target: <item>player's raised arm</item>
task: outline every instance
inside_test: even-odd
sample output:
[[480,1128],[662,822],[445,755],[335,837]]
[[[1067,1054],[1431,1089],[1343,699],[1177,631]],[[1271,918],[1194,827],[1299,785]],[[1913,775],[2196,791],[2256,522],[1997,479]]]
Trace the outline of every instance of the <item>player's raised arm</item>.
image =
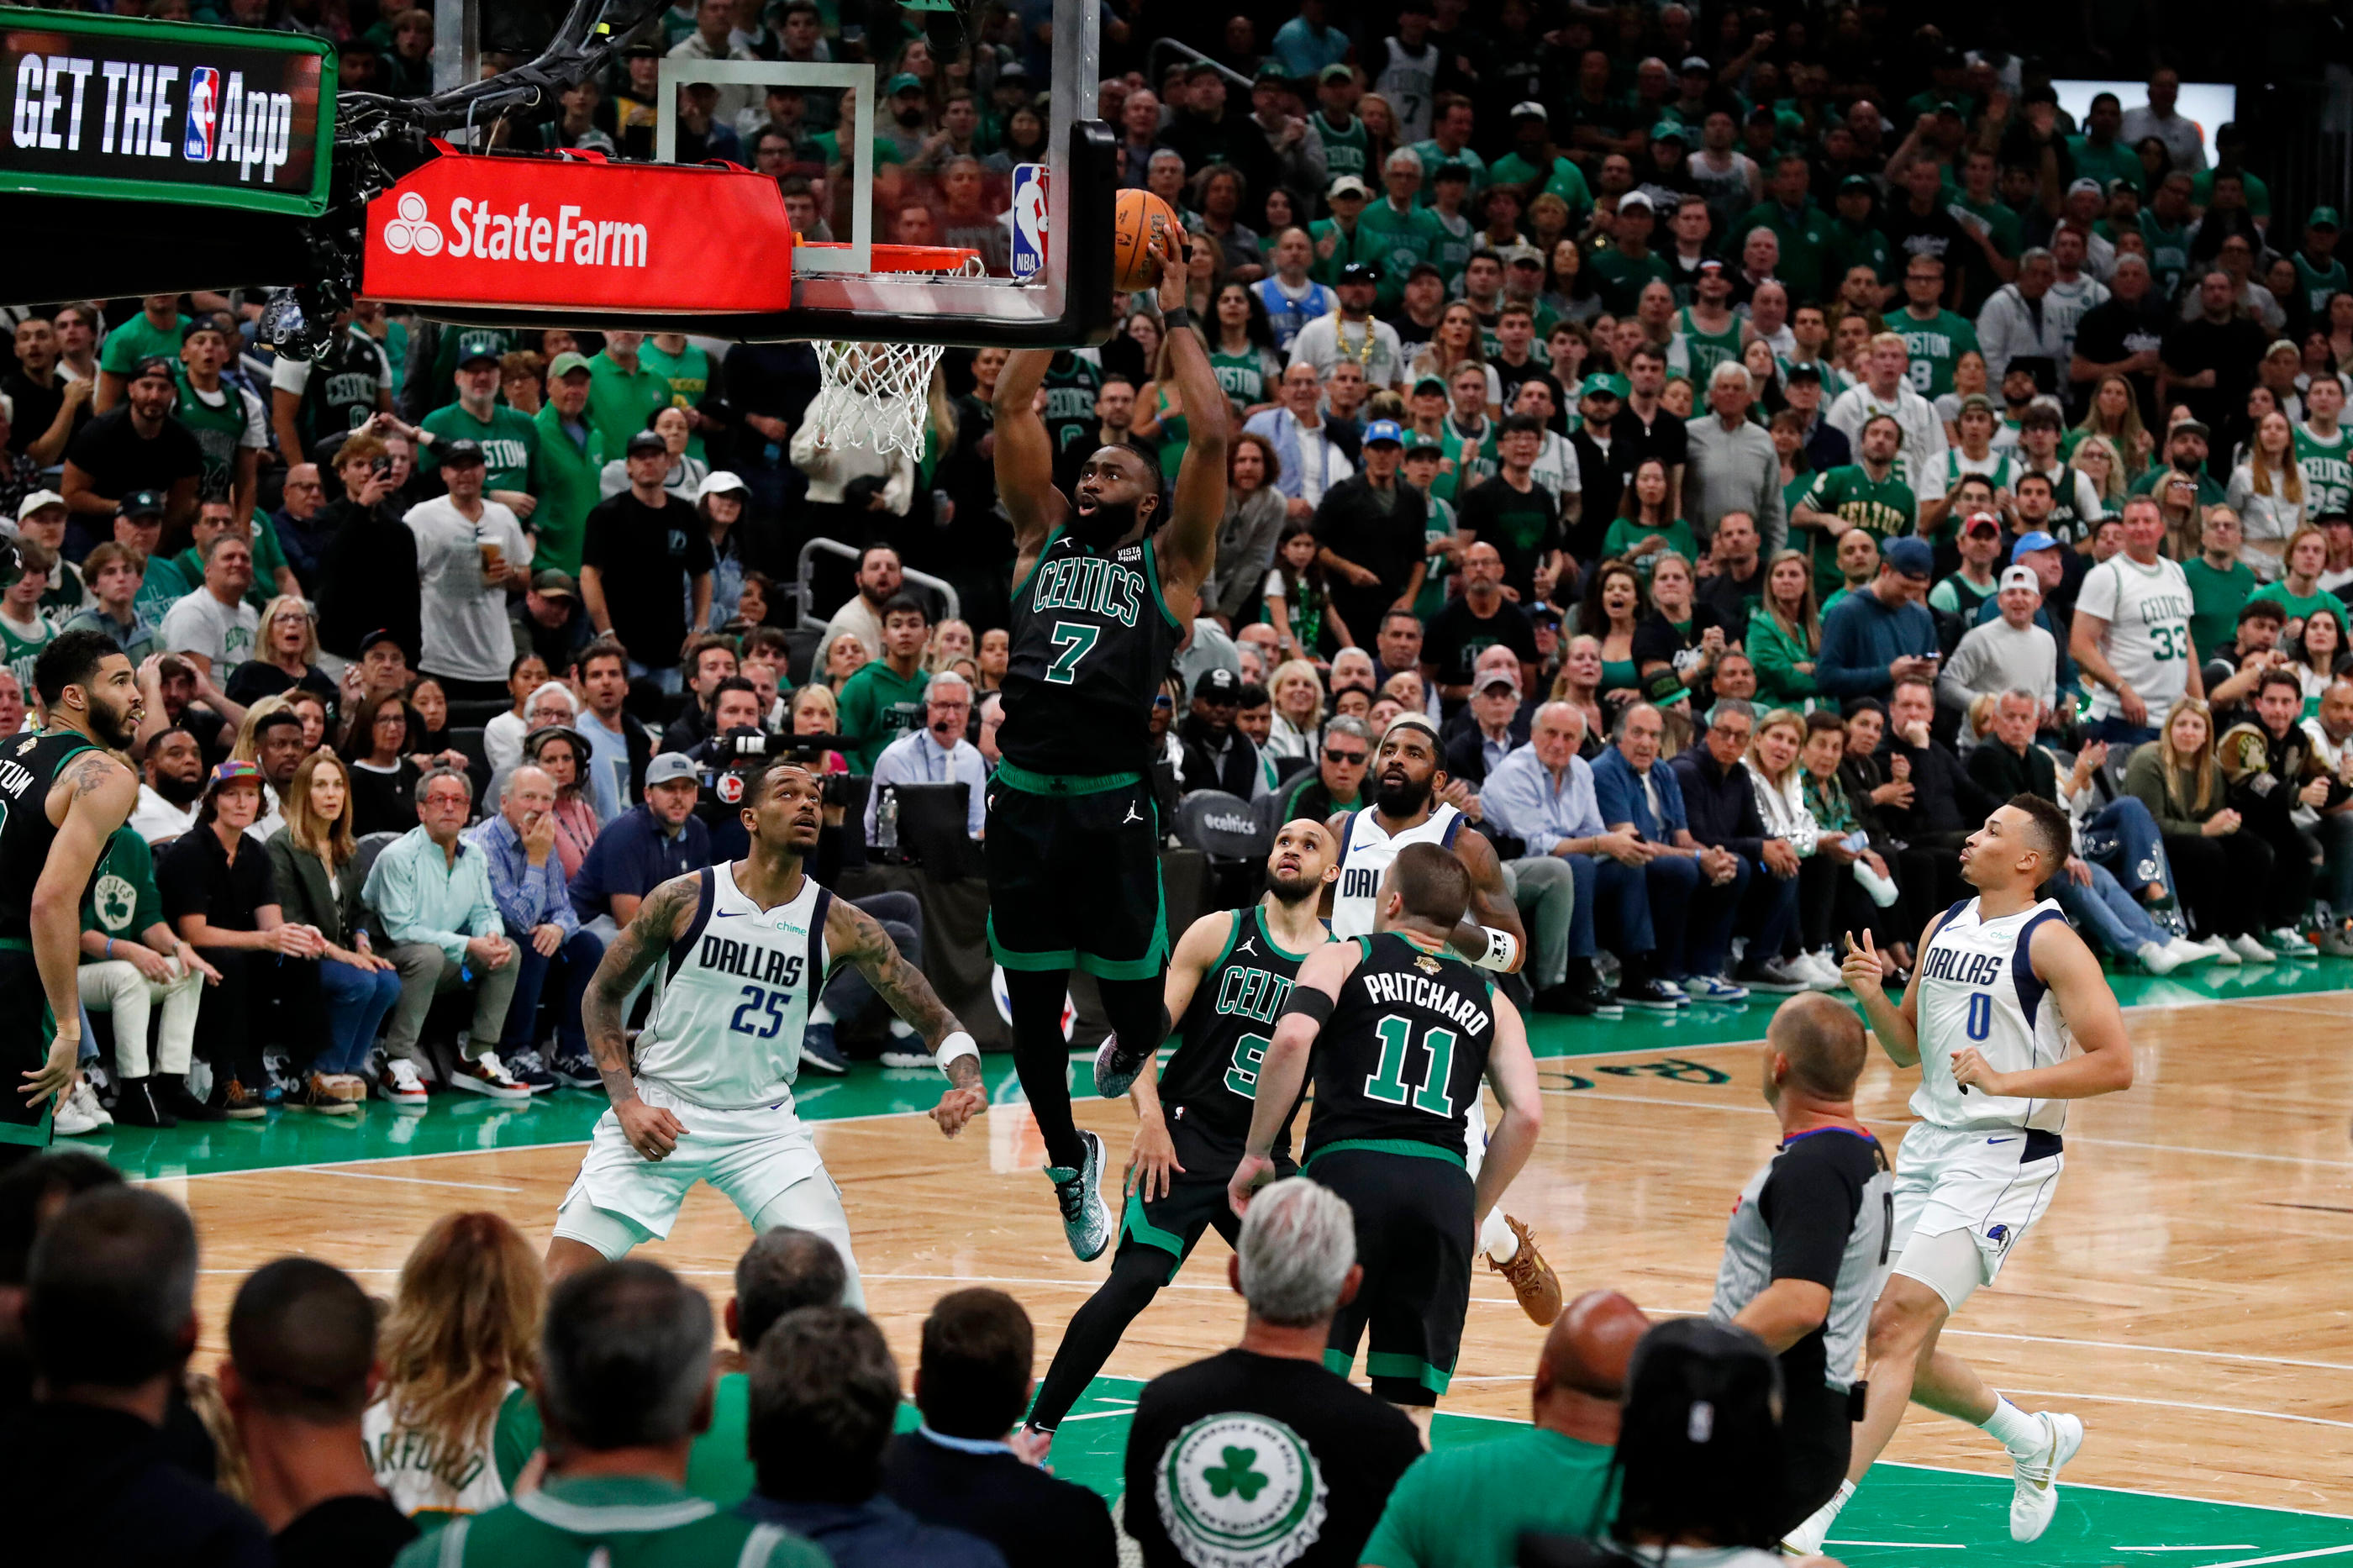
[[1471,895],[1464,917],[1449,939],[1451,947],[1481,968],[1501,973],[1517,973],[1525,963],[1528,941],[1516,905],[1505,889],[1498,856],[1486,837],[1465,826],[1455,837],[1453,850],[1469,875]]
[[1514,1004],[1499,988],[1491,993],[1494,1015],[1494,1036],[1484,1075],[1498,1101],[1501,1114],[1490,1128],[1483,1159],[1476,1179],[1472,1214],[1484,1216],[1495,1208],[1513,1180],[1534,1152],[1541,1130],[1540,1087],[1524,1021]]
[[639,982],[663,959],[672,943],[691,927],[701,896],[702,872],[672,878],[644,898],[629,922],[606,952],[582,998],[583,1025],[596,1064],[624,1135],[641,1156],[657,1162],[673,1152],[685,1128],[669,1110],[649,1106],[638,1097],[625,1032],[628,1002]]
[[1041,549],[1048,535],[1065,520],[1069,503],[1053,484],[1054,454],[1050,435],[1037,409],[1038,396],[1055,353],[1050,350],[1011,351],[997,382],[994,405],[995,474],[999,498],[1012,526],[1018,556],[1025,562]]
[[1336,1005],[1341,989],[1362,958],[1362,946],[1354,941],[1328,943],[1310,954],[1301,966],[1288,1001],[1259,1068],[1251,1120],[1244,1151],[1229,1186],[1229,1203],[1237,1215],[1246,1213],[1250,1191],[1274,1174],[1271,1146],[1303,1091],[1311,1048]]
[[[853,963],[896,1016],[918,1031],[952,1085],[931,1114],[944,1134],[954,1137],[971,1118],[987,1108],[977,1045],[936,995],[918,968],[903,957],[879,922],[845,899],[836,898],[830,905],[826,931],[828,949],[837,959]],[[811,976],[811,985],[821,984],[821,976]]]
[[2008,1073],[1993,1071],[1974,1046],[1953,1056],[1954,1078],[1958,1084],[1998,1097],[2058,1100],[2090,1098],[2130,1088],[2136,1066],[2121,1012],[2099,963],[2079,935],[2061,921],[2045,921],[2033,931],[2028,957],[2034,974],[2042,981],[2083,1053],[2052,1066]]
[[1164,231],[1147,242],[1161,263],[1159,299],[1169,329],[1166,333],[1169,357],[1183,400],[1188,442],[1171,498],[1167,521],[1155,547],[1164,584],[1180,613],[1184,595],[1197,593],[1212,570],[1219,531],[1226,507],[1231,411],[1227,395],[1219,383],[1200,331],[1176,329],[1190,319],[1186,310],[1187,274],[1182,257],[1182,231]]
[[[1846,934],[1847,954],[1841,967],[1842,978],[1856,996],[1870,1026],[1892,1061],[1898,1067],[1913,1067],[1920,1061],[1917,1034],[1917,994],[1920,974],[1917,962],[1900,1003],[1890,1003],[1881,982],[1890,964],[1885,955],[1879,952],[1867,930],[1859,947],[1852,932]],[[1941,911],[1925,929],[1915,952],[1925,960],[1931,941],[1947,916]]]
[[25,1075],[21,1089],[30,1106],[54,1096],[60,1102],[75,1083],[81,1038],[79,987],[80,900],[111,837],[123,824],[137,803],[138,776],[110,755],[92,751],[73,760],[63,773],[71,787],[64,816],[35,885],[28,910],[31,942],[37,969],[56,1029],[48,1056],[42,1068]]

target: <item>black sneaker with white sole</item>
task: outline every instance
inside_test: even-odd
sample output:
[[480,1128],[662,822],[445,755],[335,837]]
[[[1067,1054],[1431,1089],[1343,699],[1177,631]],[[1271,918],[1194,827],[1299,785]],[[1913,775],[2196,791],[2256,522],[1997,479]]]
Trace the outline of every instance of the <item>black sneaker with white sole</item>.
[[502,1058],[510,1076],[535,1095],[553,1093],[560,1082],[545,1065],[542,1053],[535,1047],[514,1051]]
[[839,1076],[848,1073],[850,1063],[836,1043],[834,1024],[811,1022],[805,1026],[799,1047],[799,1059],[802,1065],[824,1073]]
[[586,1089],[595,1089],[603,1088],[603,1079],[592,1058],[586,1056],[569,1056],[558,1054],[550,1062],[547,1069],[557,1083],[565,1087]]
[[1096,1055],[1093,1066],[1093,1079],[1097,1093],[1104,1099],[1114,1100],[1124,1097],[1154,1054],[1149,1047],[1133,1051],[1123,1048],[1118,1036],[1107,1035]]
[[1678,990],[1671,990],[1656,978],[1646,978],[1627,980],[1619,987],[1618,997],[1623,1006],[1651,1011],[1672,1012],[1689,1005],[1687,1000]]

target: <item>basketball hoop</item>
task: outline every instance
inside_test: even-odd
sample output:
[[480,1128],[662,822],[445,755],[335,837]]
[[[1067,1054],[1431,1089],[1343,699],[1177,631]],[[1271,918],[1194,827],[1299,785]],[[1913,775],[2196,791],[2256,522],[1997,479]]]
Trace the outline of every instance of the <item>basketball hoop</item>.
[[[891,342],[815,341],[821,374],[820,391],[805,413],[820,447],[844,446],[868,449],[884,457],[900,450],[919,462],[924,447],[930,383],[944,351],[942,345]],[[977,276],[986,269],[977,252],[966,248],[875,245],[871,248],[871,268],[875,272]],[[799,241],[797,249],[820,242]]]

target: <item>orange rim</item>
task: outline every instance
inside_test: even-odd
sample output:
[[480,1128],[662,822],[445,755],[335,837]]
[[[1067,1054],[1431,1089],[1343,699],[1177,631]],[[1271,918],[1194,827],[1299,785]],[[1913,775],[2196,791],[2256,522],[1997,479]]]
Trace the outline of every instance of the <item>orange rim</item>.
[[[870,270],[873,272],[952,272],[964,270],[980,257],[977,251],[967,247],[925,247],[875,243],[871,247]],[[847,250],[852,247],[846,242],[811,241],[795,234],[795,248]]]

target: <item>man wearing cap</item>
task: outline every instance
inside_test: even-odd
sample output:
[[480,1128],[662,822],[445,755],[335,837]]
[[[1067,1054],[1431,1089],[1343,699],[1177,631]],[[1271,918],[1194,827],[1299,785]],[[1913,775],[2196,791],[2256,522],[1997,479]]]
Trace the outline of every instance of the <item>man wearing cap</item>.
[[[2078,690],[2079,670],[2069,651],[2072,631],[2071,608],[2081,578],[2073,574],[2086,566],[2088,558],[2070,549],[2047,531],[2036,528],[2017,533],[2010,545],[2010,564],[2027,566],[2035,573],[2042,601],[2032,616],[2034,623],[2052,635],[2057,648],[2057,681],[2061,690],[2071,695]],[[2048,492],[2038,476],[2021,483],[2021,522],[2026,521],[2025,510],[2036,504],[2037,492]],[[1977,621],[1981,626],[1998,617],[2000,609],[1998,598],[1978,607]]]
[[260,451],[269,445],[268,421],[259,399],[243,387],[225,382],[221,373],[231,356],[227,333],[219,319],[205,314],[188,322],[176,353],[174,419],[195,437],[205,458],[198,486],[201,493],[232,498],[241,517],[253,512]]
[[1541,193],[1557,196],[1569,206],[1572,231],[1581,226],[1593,205],[1592,193],[1578,165],[1558,152],[1550,126],[1548,110],[1542,102],[1532,100],[1517,103],[1511,111],[1512,148],[1490,165],[1491,188],[1512,187],[1520,191],[1524,207]]
[[2000,590],[1996,572],[2003,549],[2003,531],[2000,520],[1990,509],[1991,495],[1985,480],[1972,477],[1966,483],[1969,493],[1964,504],[1969,505],[1957,533],[1960,564],[1956,572],[1936,583],[1926,600],[1932,611],[1957,617],[1961,626],[1975,626],[1979,607]]
[[1271,258],[1271,274],[1250,286],[1264,308],[1279,350],[1287,354],[1300,332],[1311,323],[1329,315],[1339,306],[1335,290],[1312,279],[1309,274],[1315,258],[1314,243],[1305,229],[1293,227],[1277,234]]
[[2343,261],[2334,255],[2340,228],[2339,214],[2334,206],[2321,205],[2312,208],[2306,218],[2299,246],[2291,258],[2306,303],[2306,315],[2317,321],[2325,316],[2328,299],[2337,292],[2353,290],[2353,279]]
[[1605,309],[1620,317],[1635,310],[1643,286],[1654,279],[1672,284],[1672,272],[1665,261],[1651,250],[1650,242],[1654,229],[1655,213],[1651,197],[1638,189],[1620,195],[1608,226],[1611,243],[1596,246],[1588,261],[1596,277]]
[[532,417],[499,402],[500,364],[498,356],[479,346],[462,351],[455,373],[456,400],[427,415],[419,425],[420,443],[428,458],[436,456],[438,444],[462,439],[477,446],[486,469],[482,493],[522,521],[531,518],[536,504],[529,488],[540,433]]
[[1898,276],[1903,258],[1875,218],[1879,187],[1870,175],[1853,172],[1840,178],[1831,199],[1836,207],[1825,240],[1817,300],[1823,299],[1858,267],[1867,268],[1874,280],[1883,287]]
[[1846,595],[1823,620],[1821,647],[1814,678],[1824,692],[1841,699],[1866,695],[1886,697],[1900,680],[1934,681],[1939,646],[1933,616],[1923,603],[1933,569],[1934,552],[1926,541],[1907,534],[1885,541],[1878,573],[1866,589]]
[[587,413],[593,377],[591,361],[575,351],[565,351],[549,364],[546,399],[533,421],[536,432],[530,484],[538,504],[531,515],[535,537],[534,563],[541,568],[577,575],[587,514],[601,500],[600,477],[608,457],[602,431]]
[[[1312,365],[1319,381],[1329,377],[1335,365],[1345,359],[1360,366],[1369,390],[1387,389],[1398,385],[1404,373],[1405,356],[1396,329],[1372,314],[1379,289],[1379,271],[1368,263],[1350,262],[1338,269],[1333,293],[1337,310],[1303,322],[1290,344],[1287,363]],[[1262,290],[1279,281],[1279,278],[1261,284]]]
[[2040,721],[2049,723],[2057,707],[2059,649],[2052,632],[2036,622],[2042,597],[2041,580],[2032,567],[2021,564],[2003,568],[1994,597],[1996,618],[1971,626],[1936,677],[1936,698],[1947,708],[1966,711],[1976,696],[2023,689],[2034,693],[2040,705]]
[[678,691],[683,643],[692,628],[707,624],[711,602],[712,552],[708,531],[692,507],[665,489],[670,457],[661,437],[642,428],[626,437],[624,447],[630,489],[590,509],[584,531],[581,597],[599,635],[616,636],[628,651],[630,677],[652,679],[667,691]]
[[[452,437],[433,445],[447,493],[410,509],[403,521],[416,541],[422,622],[420,670],[436,678],[452,700],[499,700],[505,696],[505,679],[514,655],[512,630],[506,614],[506,589],[527,582],[533,547],[512,510],[484,494],[488,469],[482,449],[470,438]],[[461,382],[478,370],[461,365]]]
[[1249,801],[1271,792],[1255,744],[1235,724],[1242,682],[1232,670],[1214,667],[1202,672],[1192,685],[1189,712],[1178,722],[1177,738],[1182,751],[1178,780],[1183,790],[1216,789]]
[[[1363,177],[1343,174],[1334,179],[1325,195],[1331,216],[1308,226],[1315,257],[1311,271],[1316,281],[1328,285],[1336,282],[1341,268],[1358,263],[1377,266],[1387,254],[1388,232],[1364,223],[1371,189]],[[1380,304],[1383,310],[1394,310],[1403,296],[1404,274],[1398,274],[1381,291]]]
[[1443,755],[1445,771],[1451,782],[1465,784],[1476,792],[1491,772],[1528,739],[1529,717],[1523,713],[1523,689],[1517,668],[1507,662],[1482,673],[1477,679],[1465,709],[1471,722],[1459,728],[1451,723]]
[[2132,746],[2155,739],[2173,702],[2184,695],[2203,698],[2203,687],[2189,626],[2194,605],[2181,567],[2158,553],[2167,531],[2163,512],[2154,497],[2136,494],[2123,507],[2125,551],[2090,569],[2077,595],[2069,650],[2094,687],[2090,711],[2094,733],[2107,742]]
[[700,791],[694,763],[678,752],[662,752],[647,763],[643,800],[604,826],[567,889],[582,928],[609,944],[634,918],[643,899],[666,880],[707,867],[712,860],[708,830],[693,811]]
[[137,492],[153,492],[163,498],[165,522],[182,522],[194,516],[204,463],[203,450],[194,437],[172,416],[178,395],[171,360],[153,355],[132,363],[125,374],[122,405],[90,420],[68,444],[59,490],[76,516],[102,521],[116,516],[122,499]]
[[2167,433],[2164,447],[2165,461],[2153,466],[2129,487],[2129,496],[2155,496],[2168,513],[2168,523],[2179,531],[2181,521],[2212,506],[2228,504],[2227,491],[2211,478],[2207,466],[2212,437],[2210,425],[2195,418],[2176,422]]
[[1365,470],[1325,491],[1313,517],[1321,562],[1332,577],[1332,602],[1345,622],[1361,637],[1376,633],[1385,613],[1392,607],[1410,609],[1420,590],[1427,567],[1426,531],[1427,501],[1420,492],[1398,481],[1403,453],[1403,432],[1394,421],[1383,419],[1368,425],[1360,448]]
[[101,416],[121,405],[142,362],[157,357],[174,363],[181,351],[184,331],[192,320],[178,310],[181,295],[153,294],[142,297],[141,313],[107,331],[98,361],[100,374],[92,407]]

